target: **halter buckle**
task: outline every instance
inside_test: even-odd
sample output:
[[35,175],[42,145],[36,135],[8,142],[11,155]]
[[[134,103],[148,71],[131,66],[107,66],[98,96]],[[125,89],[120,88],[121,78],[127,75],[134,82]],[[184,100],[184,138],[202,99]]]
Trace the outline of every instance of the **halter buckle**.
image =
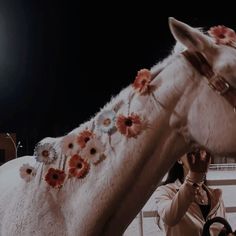
[[219,94],[223,96],[226,92],[227,93],[230,88],[230,84],[221,76],[217,75],[218,76],[215,76],[209,80],[209,86],[215,91]]

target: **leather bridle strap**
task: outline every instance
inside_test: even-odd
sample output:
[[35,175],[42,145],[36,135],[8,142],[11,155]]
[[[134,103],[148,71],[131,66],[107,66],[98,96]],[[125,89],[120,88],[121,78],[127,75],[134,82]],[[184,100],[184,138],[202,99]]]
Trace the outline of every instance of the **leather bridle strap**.
[[236,89],[229,84],[223,77],[214,73],[211,66],[206,59],[201,53],[197,52],[191,52],[187,50],[183,51],[185,52],[182,52],[183,55],[187,60],[202,76],[206,77],[208,81],[209,86],[216,92],[226,99],[233,107],[235,112],[236,112]]

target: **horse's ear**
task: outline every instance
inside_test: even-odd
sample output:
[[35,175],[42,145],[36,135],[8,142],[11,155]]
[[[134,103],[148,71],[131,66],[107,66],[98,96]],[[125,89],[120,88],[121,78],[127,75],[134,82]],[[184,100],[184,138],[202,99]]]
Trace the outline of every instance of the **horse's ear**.
[[213,42],[206,36],[197,29],[193,28],[186,24],[177,20],[172,17],[169,18],[169,23],[170,29],[175,39],[181,43],[185,46],[190,50],[199,51],[203,51],[206,49],[212,49],[215,47]]

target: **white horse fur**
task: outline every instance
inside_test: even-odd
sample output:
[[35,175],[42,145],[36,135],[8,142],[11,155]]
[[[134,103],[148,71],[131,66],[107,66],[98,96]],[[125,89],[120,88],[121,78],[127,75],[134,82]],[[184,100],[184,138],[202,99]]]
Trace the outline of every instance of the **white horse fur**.
[[[60,190],[52,188],[42,179],[49,167],[35,161],[35,157],[27,156],[11,161],[0,167],[0,236],[57,236],[70,236],[121,235],[132,220],[141,209],[150,196],[161,179],[178,157],[195,146],[204,147],[215,155],[236,157],[236,147],[235,143],[236,131],[236,115],[228,102],[209,87],[206,81],[177,50],[165,60],[151,69],[152,74],[156,76],[152,83],[156,88],[153,96],[141,96],[133,92],[133,88],[129,86],[121,91],[119,95],[111,100],[101,111],[106,110],[117,109],[117,114],[138,113],[148,124],[148,128],[137,137],[128,139],[117,132],[111,135],[111,143],[109,143],[107,134],[99,134],[102,142],[106,144],[106,153],[107,158],[97,165],[92,165],[89,172],[84,179],[68,179]],[[169,22],[171,31],[176,40],[189,50],[201,52],[213,67],[214,72],[218,73],[229,81],[236,88],[236,49],[227,46],[214,44],[210,38],[198,30],[170,17]],[[35,179],[28,183],[19,177],[19,169],[24,163],[28,163],[36,167],[38,171]],[[99,113],[94,118],[71,132],[76,134],[86,128],[99,132],[94,125],[94,121]],[[59,154],[61,150],[60,145],[61,138],[52,139],[48,137],[40,143],[51,143]],[[59,157],[52,167],[58,167]]]

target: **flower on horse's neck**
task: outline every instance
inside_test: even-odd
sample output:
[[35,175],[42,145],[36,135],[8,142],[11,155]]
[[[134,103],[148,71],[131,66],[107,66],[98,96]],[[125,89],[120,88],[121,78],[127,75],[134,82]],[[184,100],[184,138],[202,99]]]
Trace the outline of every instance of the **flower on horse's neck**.
[[36,169],[28,164],[23,164],[20,169],[20,174],[21,178],[25,180],[26,182],[30,182],[35,176],[36,174]]
[[88,163],[84,160],[77,154],[76,154],[72,156],[69,162],[69,176],[71,177],[84,178],[88,172],[90,167]]
[[79,148],[78,143],[77,145],[76,140],[77,136],[74,134],[70,134],[65,136],[64,136],[61,142],[61,150],[62,154],[71,156],[77,153]]
[[234,30],[230,28],[226,27],[222,25],[218,25],[220,26],[211,27],[209,31],[208,32],[209,35],[214,39],[216,44],[227,45],[236,48],[236,34]]
[[57,158],[58,157],[56,152],[52,145],[48,143],[44,143],[44,144],[39,143],[35,148],[34,153],[35,158],[37,162],[40,162],[46,164],[50,164],[54,162]]
[[87,142],[96,135],[93,134],[95,133],[91,133],[93,132],[89,130],[85,130],[81,132],[80,132],[77,138],[77,142],[80,147],[83,148],[85,147]]
[[136,138],[141,132],[143,128],[143,125],[140,117],[136,114],[132,113],[132,114],[128,116],[120,115],[117,118],[117,120],[116,125],[119,132],[123,135],[124,135],[129,138],[132,137]]
[[96,125],[98,129],[102,132],[110,134],[113,130],[114,131],[115,126],[116,114],[113,110],[105,110],[99,114],[96,120]]
[[101,162],[101,161],[105,159],[105,153],[104,155],[105,150],[105,146],[104,145],[101,141],[102,140],[95,138],[93,138],[87,142],[86,146],[80,153],[83,158],[90,163],[97,164]]
[[147,69],[142,69],[139,71],[138,72],[136,77],[135,80],[132,85],[135,90],[136,91],[141,95],[149,94],[147,93],[150,92],[150,82],[152,81],[152,77],[151,72]]
[[45,180],[48,184],[49,185],[54,188],[61,188],[63,184],[66,177],[66,175],[64,171],[62,170],[57,169],[53,168],[50,168],[47,173],[45,177]]

